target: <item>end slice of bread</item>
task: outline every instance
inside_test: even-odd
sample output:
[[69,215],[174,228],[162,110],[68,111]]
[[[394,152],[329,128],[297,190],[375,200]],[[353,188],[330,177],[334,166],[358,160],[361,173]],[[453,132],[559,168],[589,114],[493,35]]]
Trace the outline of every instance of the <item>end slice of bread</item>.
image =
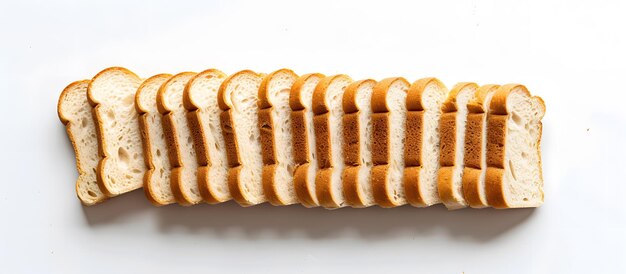
[[228,186],[228,162],[226,154],[226,147],[224,138],[220,124],[220,116],[222,112],[218,105],[217,100],[219,87],[227,77],[223,72],[215,69],[209,69],[199,73],[189,81],[185,88],[183,96],[183,104],[188,111],[187,116],[195,147],[198,163],[198,186],[201,195],[206,202],[211,204],[224,202],[232,199]]
[[346,167],[342,175],[343,185],[343,192],[347,205],[358,208],[372,206],[375,202],[371,183],[372,157],[372,116],[371,103],[373,90],[377,82],[371,79],[367,79],[354,82],[347,86],[344,93],[342,102],[344,111],[343,122],[343,132],[344,144],[343,148],[344,160]]
[[343,195],[342,173],[344,169],[343,148],[343,123],[342,119],[343,115],[342,101],[344,90],[353,81],[348,75],[336,75],[327,77],[321,80],[316,87],[313,94],[312,105],[314,116],[314,123],[316,142],[316,148],[319,171],[316,175],[315,186],[316,184],[316,192],[320,205],[329,209],[339,208],[345,206],[345,199]]
[[140,85],[135,96],[135,102],[137,110],[139,113],[139,121],[143,142],[144,156],[148,169],[144,176],[144,190],[148,199],[153,205],[160,206],[174,203],[175,199],[171,189],[170,182],[171,175],[167,141],[164,134],[162,124],[163,119],[157,108],[157,95],[159,88],[173,75],[167,74],[158,74],[147,79]]
[[289,102],[292,112],[291,112],[293,143],[293,155],[296,166],[294,174],[294,180],[295,192],[299,202],[306,207],[316,207],[320,205],[316,194],[315,185],[315,179],[318,169],[316,151],[316,140],[314,130],[312,103],[313,93],[319,81],[325,77],[324,75],[317,73],[302,75],[294,83],[290,92]]
[[199,167],[196,154],[195,146],[187,118],[187,112],[183,105],[183,95],[185,87],[190,80],[197,74],[193,72],[184,72],[174,75],[162,84],[158,92],[157,99],[157,107],[159,111],[163,116],[163,129],[168,142],[168,152],[171,169],[171,188],[175,198],[178,203],[185,206],[193,205],[202,201],[202,197],[199,190],[197,171]]
[[220,118],[223,135],[225,140],[227,156],[230,168],[228,172],[228,183],[230,192],[234,200],[243,206],[250,206],[265,202],[266,198],[263,191],[262,178],[262,171],[263,167],[262,152],[258,122],[258,91],[264,76],[249,70],[244,70],[229,76],[220,87],[218,95],[218,104],[223,111]]
[[295,164],[293,154],[291,119],[291,110],[289,104],[290,91],[298,76],[292,71],[288,69],[281,69],[265,76],[259,88],[259,111],[258,115],[264,167],[263,168],[263,187],[266,198],[273,205],[290,205],[298,202],[294,186],[294,172]]
[[532,97],[525,86],[517,84],[508,84],[499,88],[494,95],[491,102],[487,128],[487,153],[486,194],[489,205],[496,208],[515,208],[540,206],[544,200],[540,145],[542,130],[541,120],[545,113],[545,105],[541,97]]
[[463,195],[469,206],[473,208],[483,208],[488,206],[485,190],[485,186],[486,160],[487,120],[491,99],[494,93],[499,87],[499,85],[482,85],[476,92],[474,97],[468,104],[468,115],[466,128],[464,166],[462,182]]
[[97,179],[100,189],[108,196],[116,196],[142,187],[144,175],[147,169],[143,155],[142,140],[134,98],[137,90],[142,81],[136,74],[124,68],[118,67],[112,67],[104,70],[93,77],[88,87],[88,99],[93,108],[100,155],[102,156],[97,169]]
[[459,83],[453,87],[448,97],[442,106],[442,115],[440,121],[441,150],[440,161],[441,167],[438,174],[438,190],[440,198],[448,209],[458,209],[468,206],[464,198],[462,187],[462,179],[464,164],[464,156],[465,130],[467,122],[468,111],[467,104],[473,98],[478,86],[474,83]]
[[437,187],[437,174],[439,170],[440,144],[439,122],[441,115],[441,106],[448,93],[447,89],[443,83],[435,78],[424,78],[413,82],[407,94],[407,115],[405,151],[404,187],[408,203],[419,208],[440,203]]
[[61,93],[57,106],[58,115],[61,121],[66,126],[66,131],[74,149],[76,161],[76,167],[79,175],[76,181],[76,192],[79,199],[83,205],[90,206],[102,202],[107,198],[99,188],[96,177],[96,169],[101,157],[98,152],[98,143],[95,124],[92,112],[92,108],[87,99],[87,90],[90,80],[83,80],[74,82],[67,86]]
[[374,165],[372,171],[372,185],[375,202],[382,207],[394,207],[403,205],[407,203],[403,184],[404,166],[404,152],[406,129],[406,98],[410,83],[402,77],[386,78],[375,85],[371,102],[373,127],[372,144],[372,157]]

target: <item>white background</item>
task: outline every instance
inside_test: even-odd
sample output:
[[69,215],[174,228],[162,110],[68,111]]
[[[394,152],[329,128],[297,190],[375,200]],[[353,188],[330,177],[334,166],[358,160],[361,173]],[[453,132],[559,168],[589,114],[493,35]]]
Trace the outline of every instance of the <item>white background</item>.
[[[102,1],[90,3],[75,1],[3,1],[0,5],[0,161],[0,268],[2,273],[149,273],[214,273],[231,271],[237,273],[474,273],[626,273],[626,218],[625,195],[626,114],[624,110],[626,66],[626,9],[623,1],[488,1],[342,2],[319,1],[263,2]],[[533,94],[542,96],[547,104],[542,145],[546,201],[538,210],[463,210],[448,212],[444,207],[380,209],[306,209],[299,206],[241,208],[234,203],[183,208],[178,206],[152,207],[139,190],[90,208],[82,207],[74,194],[75,168],[72,148],[55,111],[59,93],[71,81],[89,78],[107,66],[125,66],[144,77],[163,72],[200,71],[214,66],[230,74],[244,68],[267,73],[285,66],[301,74],[313,72],[350,74],[353,78],[403,76],[411,81],[434,75],[451,87],[456,81],[474,81],[480,84],[517,82],[526,84]]]

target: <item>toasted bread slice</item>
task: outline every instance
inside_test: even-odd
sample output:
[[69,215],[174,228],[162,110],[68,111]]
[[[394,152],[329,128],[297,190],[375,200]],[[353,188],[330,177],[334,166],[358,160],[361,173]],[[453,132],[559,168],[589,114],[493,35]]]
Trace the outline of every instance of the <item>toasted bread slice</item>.
[[532,97],[525,86],[517,84],[508,84],[499,88],[493,96],[490,106],[487,129],[487,155],[486,192],[487,200],[489,205],[496,208],[507,208],[536,207],[542,205],[544,198],[540,146],[542,127],[541,120],[545,113],[545,105],[541,97]]
[[462,182],[463,195],[469,206],[473,208],[483,208],[489,206],[486,199],[485,188],[486,158],[487,120],[491,99],[494,93],[499,87],[498,85],[482,85],[476,92],[474,97],[468,104],[468,115],[466,129],[465,144],[464,168]]
[[168,142],[168,152],[171,169],[171,178],[170,182],[172,191],[177,202],[182,205],[187,206],[196,204],[202,201],[202,197],[199,190],[197,173],[199,165],[198,164],[195,147],[187,118],[187,112],[183,105],[183,95],[185,87],[189,81],[197,74],[193,72],[183,72],[173,76],[163,83],[159,89],[157,97],[157,107],[159,111],[163,116],[163,129]]
[[342,120],[343,114],[342,101],[344,89],[353,81],[348,75],[336,75],[327,77],[321,80],[316,87],[313,94],[312,105],[314,116],[314,123],[316,142],[316,150],[319,170],[315,179],[316,192],[320,205],[326,208],[332,209],[342,207],[346,205],[343,193],[342,174],[344,169],[343,150],[343,124]]
[[377,83],[373,91],[371,103],[372,111],[373,134],[372,139],[372,158],[373,162],[372,177],[372,185],[374,197],[377,204],[382,207],[394,207],[403,205],[407,203],[403,183],[405,135],[406,125],[406,98],[410,83],[402,77],[395,77],[393,78],[387,78]]
[[424,78],[413,82],[407,94],[407,119],[406,130],[404,183],[407,202],[416,207],[423,207],[433,205],[441,202],[437,190],[437,175],[439,168],[440,146],[439,123],[441,112],[441,106],[448,93],[446,86],[435,78]]
[[135,103],[139,116],[139,122],[143,140],[144,157],[148,168],[144,176],[144,191],[149,201],[156,206],[160,206],[174,203],[175,199],[171,189],[170,182],[171,175],[167,141],[164,134],[163,129],[162,115],[157,108],[157,93],[162,84],[168,80],[172,75],[168,74],[158,74],[145,80],[138,89],[135,98]]
[[107,198],[98,186],[96,176],[96,169],[101,157],[98,152],[98,144],[94,119],[92,112],[92,108],[87,99],[87,90],[90,80],[83,80],[74,82],[67,86],[61,93],[57,106],[58,115],[61,121],[66,126],[66,131],[74,149],[76,161],[76,167],[79,175],[76,181],[76,192],[79,199],[83,205],[90,206],[102,202]]
[[244,70],[229,76],[220,87],[218,95],[218,104],[223,111],[220,116],[222,131],[225,140],[227,157],[230,168],[228,172],[228,183],[230,192],[234,200],[243,206],[250,206],[265,202],[266,198],[263,191],[262,178],[263,161],[258,122],[258,91],[264,75],[258,74],[249,70]]
[[94,117],[98,139],[98,149],[102,158],[99,162],[97,170],[97,182],[104,194],[110,197],[125,193],[142,187],[144,174],[147,170],[143,153],[141,132],[139,127],[138,114],[135,107],[135,94],[142,81],[136,74],[124,68],[118,67],[111,67],[100,72],[93,77],[88,87],[88,99],[93,108]]
[[316,194],[315,185],[315,177],[318,169],[316,153],[316,143],[314,129],[312,102],[313,93],[319,81],[325,77],[324,75],[317,73],[302,75],[294,83],[291,89],[289,101],[292,112],[291,113],[293,141],[293,155],[296,166],[294,176],[294,180],[295,192],[298,199],[299,203],[306,207],[316,207],[320,205]]
[[438,176],[438,189],[440,198],[448,209],[458,209],[468,206],[463,196],[462,183],[464,156],[465,130],[467,121],[468,111],[467,104],[473,98],[478,86],[474,83],[459,83],[453,87],[442,107],[442,114],[440,122],[441,150],[440,162],[441,166]]
[[298,76],[292,71],[288,69],[282,69],[266,75],[259,88],[259,111],[258,115],[264,167],[263,168],[263,187],[266,198],[273,205],[290,205],[298,202],[295,191],[293,178],[295,165],[293,154],[291,119],[291,110],[289,104],[290,91]]
[[213,204],[227,201],[232,199],[228,186],[228,163],[224,138],[220,124],[220,115],[222,111],[219,107],[217,101],[218,90],[222,82],[226,79],[227,75],[220,71],[215,69],[209,69],[199,73],[190,80],[186,86],[183,95],[183,104],[188,111],[187,116],[190,128],[195,146],[198,163],[198,185],[200,193],[205,202]]
[[375,203],[373,191],[371,183],[372,157],[372,114],[371,103],[373,90],[377,82],[371,79],[367,79],[354,82],[347,86],[342,101],[344,113],[343,120],[344,125],[343,129],[344,147],[343,145],[344,160],[346,167],[342,175],[343,185],[343,192],[347,205],[358,208],[371,206]]

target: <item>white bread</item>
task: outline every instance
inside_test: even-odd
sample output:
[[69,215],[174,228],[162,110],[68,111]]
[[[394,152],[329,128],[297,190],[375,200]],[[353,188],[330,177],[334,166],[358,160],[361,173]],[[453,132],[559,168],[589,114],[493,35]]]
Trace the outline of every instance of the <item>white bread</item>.
[[173,76],[163,83],[159,89],[157,96],[157,107],[159,111],[163,116],[163,129],[168,142],[168,153],[170,162],[171,172],[170,182],[172,191],[177,202],[182,205],[187,206],[196,204],[202,201],[202,197],[199,190],[197,172],[199,164],[197,160],[195,147],[186,114],[187,112],[183,105],[183,95],[184,89],[190,79],[197,74],[193,72],[183,72]]
[[82,204],[89,206],[102,202],[107,198],[98,186],[96,176],[96,169],[101,157],[98,152],[98,143],[92,109],[87,99],[87,90],[90,80],[83,80],[74,82],[67,86],[62,92],[59,98],[57,106],[57,112],[61,122],[66,126],[66,131],[74,149],[76,161],[76,167],[79,175],[76,181],[75,188],[78,197]]
[[430,206],[441,202],[437,190],[437,175],[439,168],[440,146],[439,124],[441,113],[441,106],[448,93],[446,86],[435,78],[424,78],[413,82],[407,94],[407,115],[405,151],[405,166],[404,177],[405,193],[409,204],[418,207]]
[[168,149],[162,125],[162,117],[157,108],[157,93],[162,84],[170,78],[171,74],[158,74],[147,79],[141,84],[136,93],[135,98],[135,102],[136,108],[139,114],[139,122],[142,135],[144,155],[148,169],[144,176],[144,191],[149,201],[156,206],[160,206],[174,203],[175,199],[170,186],[170,163],[168,157]]
[[290,205],[298,202],[295,190],[293,177],[295,165],[293,154],[291,119],[291,110],[289,104],[290,90],[298,77],[293,71],[286,69],[281,69],[265,76],[259,88],[259,110],[258,117],[264,166],[262,176],[264,193],[268,201],[273,205]]
[[88,87],[88,99],[93,108],[100,155],[102,156],[97,169],[97,180],[100,188],[108,197],[116,196],[142,187],[144,175],[147,169],[144,158],[142,146],[142,140],[134,98],[137,90],[142,81],[136,74],[124,68],[118,67],[112,67],[104,70],[93,77]]
[[464,156],[465,130],[467,121],[468,111],[467,104],[473,98],[478,86],[474,83],[459,83],[452,88],[442,107],[442,115],[440,121],[441,150],[440,161],[441,166],[438,175],[438,190],[440,198],[448,209],[458,209],[468,206],[463,196],[462,183]]
[[228,172],[228,183],[230,192],[234,200],[243,206],[250,206],[265,202],[266,200],[263,190],[262,179],[263,162],[261,152],[260,133],[258,125],[258,92],[263,76],[249,70],[244,70],[229,76],[220,87],[218,95],[218,104],[223,111],[220,116],[221,125],[227,150],[227,156],[230,168]]
[[476,92],[474,97],[468,104],[468,115],[466,129],[465,144],[464,168],[462,182],[463,195],[469,206],[473,208],[483,208],[488,206],[485,190],[486,158],[487,156],[486,148],[487,140],[487,120],[491,99],[494,93],[499,87],[498,85],[482,85]]
[[372,138],[372,155],[373,165],[371,178],[374,198],[377,204],[382,207],[394,207],[403,205],[407,203],[403,182],[404,166],[404,154],[406,122],[406,98],[410,83],[402,77],[385,78],[376,84],[373,90],[371,102],[373,131]]
[[344,144],[343,148],[344,160],[346,167],[342,175],[343,185],[343,192],[347,205],[358,208],[371,206],[375,203],[373,191],[371,183],[371,172],[373,164],[372,159],[372,130],[373,132],[371,103],[374,87],[377,82],[371,79],[367,79],[354,82],[347,86],[344,93],[342,102],[344,111],[343,122],[343,130]]
[[330,209],[339,208],[345,206],[345,199],[343,195],[342,174],[344,169],[343,150],[343,124],[342,120],[343,114],[342,101],[344,89],[353,81],[348,75],[336,75],[327,77],[321,80],[316,87],[313,94],[312,105],[314,116],[314,125],[316,141],[316,150],[319,170],[316,175],[315,183],[316,187],[316,192],[320,205]]
[[542,205],[544,198],[541,162],[540,143],[542,128],[541,120],[545,113],[545,105],[541,97],[532,97],[524,85],[508,84],[499,88],[494,95],[490,104],[490,113],[488,118],[487,147],[487,157],[486,190],[487,200],[490,206],[497,208],[507,208],[536,207]]
[[290,100],[293,141],[293,153],[296,166],[294,176],[295,192],[300,204],[306,207],[315,207],[320,205],[316,194],[315,185],[315,177],[318,169],[316,153],[316,143],[314,129],[312,103],[313,92],[319,81],[326,76],[318,73],[314,73],[300,76],[291,87],[289,102]]
[[198,172],[198,178],[199,190],[205,202],[213,204],[227,201],[232,199],[228,186],[228,162],[226,154],[226,147],[220,124],[220,115],[222,111],[219,107],[217,101],[218,90],[222,82],[226,79],[227,75],[220,71],[215,69],[208,69],[198,74],[189,81],[185,88],[183,96],[183,104],[188,112],[187,116],[195,145],[196,153],[199,165]]

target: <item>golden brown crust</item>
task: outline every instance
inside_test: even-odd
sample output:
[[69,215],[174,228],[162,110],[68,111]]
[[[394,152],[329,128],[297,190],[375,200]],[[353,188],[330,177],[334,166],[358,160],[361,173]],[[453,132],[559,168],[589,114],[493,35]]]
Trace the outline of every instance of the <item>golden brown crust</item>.
[[195,102],[190,94],[189,88],[195,84],[195,82],[200,80],[203,78],[209,78],[216,77],[223,78],[227,76],[221,70],[214,69],[208,69],[196,74],[193,78],[190,79],[185,88],[183,95],[183,106],[189,111],[193,111],[197,110],[202,107],[198,102]]
[[488,204],[492,207],[501,209],[509,207],[504,196],[503,181],[504,170],[500,168],[488,167],[486,172],[485,183],[485,187]]
[[421,166],[411,166],[405,167],[403,176],[404,183],[405,195],[408,203],[413,206],[417,206],[422,207],[427,205],[422,198],[422,195],[419,186],[420,179],[419,181]]
[[355,167],[351,166],[345,168],[342,175],[343,193],[346,204],[352,207],[358,208],[365,207],[366,205],[362,196],[359,190],[358,183],[358,177],[360,167]]
[[211,189],[208,185],[211,183],[211,179],[209,176],[209,166],[199,166],[198,169],[198,178],[199,190],[202,197],[205,202],[211,204],[215,204],[224,202],[224,200],[218,199],[216,194],[212,193]]
[[423,125],[423,118],[424,114],[423,111],[407,111],[406,132],[405,146],[404,155],[405,163],[405,167],[417,167],[421,166],[422,129]]
[[301,90],[303,86],[309,79],[314,77],[321,79],[325,78],[325,75],[318,73],[309,73],[311,74],[306,74],[299,77],[294,83],[291,89],[290,96],[290,106],[293,111],[301,110],[305,109],[305,105],[301,102]]
[[462,179],[463,187],[463,195],[466,201],[470,207],[475,208],[481,208],[489,206],[486,201],[482,201],[479,194],[481,190],[480,187],[480,179],[481,169],[478,169],[465,167],[463,173]]
[[443,89],[445,89],[445,85],[441,81],[436,78],[423,78],[418,80],[413,83],[407,92],[407,111],[419,111],[424,110],[422,102],[422,94],[429,85],[434,84],[438,86]]
[[307,130],[304,111],[292,111],[291,115],[292,125],[292,130],[294,153],[294,160],[297,165],[308,163],[309,148],[308,144],[307,135]]
[[332,168],[327,168],[325,169],[319,169],[316,175],[315,183],[316,187],[316,193],[320,206],[329,209],[333,209],[341,207],[342,205],[336,203],[334,198],[332,194],[332,172],[333,172]]
[[278,190],[276,189],[277,185],[274,182],[276,165],[269,165],[263,167],[262,174],[262,185],[265,197],[270,204],[277,206],[286,205],[281,199],[278,195]]
[[438,193],[441,200],[444,204],[456,204],[457,200],[454,197],[453,182],[453,171],[454,167],[450,166],[441,166],[438,172],[437,183]]
[[310,167],[310,163],[306,163],[299,166],[295,169],[294,176],[294,183],[296,195],[300,203],[304,206],[310,208],[319,206],[319,203],[315,201],[313,197],[313,193],[310,191],[316,191],[315,189],[311,189],[307,186],[309,185],[308,178],[308,170]]
[[316,149],[318,165],[318,169],[324,169],[332,167],[331,164],[331,144],[329,128],[328,120],[330,115],[328,112],[323,114],[316,115],[313,117],[314,123],[314,129],[316,140]]

